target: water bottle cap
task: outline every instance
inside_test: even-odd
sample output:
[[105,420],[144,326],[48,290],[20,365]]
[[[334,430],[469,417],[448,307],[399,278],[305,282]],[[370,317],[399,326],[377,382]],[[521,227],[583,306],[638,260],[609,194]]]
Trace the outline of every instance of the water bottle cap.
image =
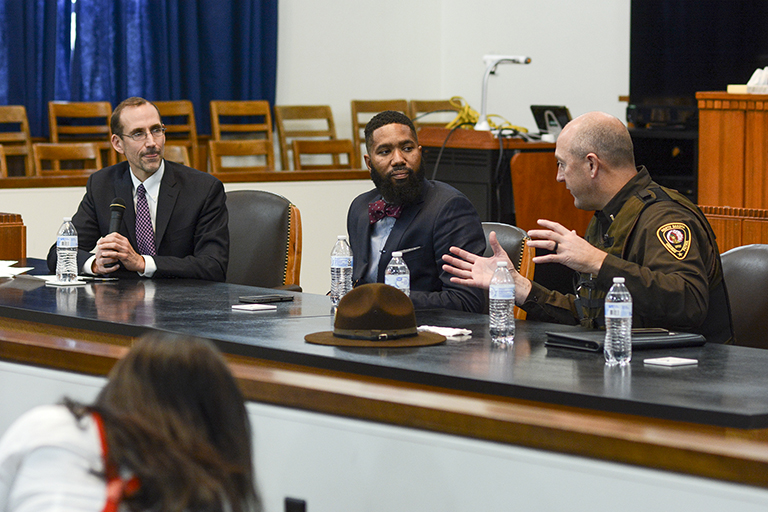
[[497,262],[497,267],[507,267],[508,265],[508,263],[507,262],[502,260]]
[[63,222],[69,222],[71,221],[71,217],[63,217]]
[[338,235],[337,238],[339,240],[346,240],[347,236],[345,235]]
[[625,282],[625,278],[623,277],[614,277],[613,279],[613,283],[619,284],[623,284]]
[[392,257],[402,257],[402,252],[400,251],[396,251],[392,252]]

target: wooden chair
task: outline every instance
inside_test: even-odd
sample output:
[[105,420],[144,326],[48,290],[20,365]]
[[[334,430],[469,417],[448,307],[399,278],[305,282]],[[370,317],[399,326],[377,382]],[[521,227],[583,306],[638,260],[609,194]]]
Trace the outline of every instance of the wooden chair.
[[[209,143],[211,166],[211,172],[215,172],[214,167],[214,145],[218,155],[224,155],[223,151],[235,151],[226,155],[266,155],[267,166],[261,170],[274,170],[274,154],[271,111],[268,102],[263,100],[254,100],[234,101],[214,100],[210,102],[211,117],[212,139]],[[229,145],[220,145],[211,143],[225,140],[250,140],[255,144]],[[257,168],[265,166],[246,166],[240,169],[246,168]],[[221,166],[220,159],[218,165],[219,170]]]
[[66,102],[50,101],[49,105],[49,120],[50,142],[55,143],[96,143],[102,153],[102,160],[106,160],[109,165],[117,163],[117,155],[112,147],[110,139],[110,119],[112,111],[111,103],[105,101],[99,102]]
[[[209,140],[210,170],[212,174],[231,172],[261,172],[274,170],[274,150],[271,141],[260,139],[252,139],[248,140]],[[237,165],[223,165],[222,157],[252,157],[253,161]],[[257,160],[263,161],[263,164],[257,163]]]
[[[353,143],[355,150],[355,164],[361,169],[365,168],[362,157],[363,153],[362,145],[365,143],[364,130],[365,126],[372,116],[380,112],[388,110],[400,111],[407,115],[408,107],[408,102],[404,99],[400,100],[352,100],[351,105],[352,123]],[[362,121],[360,115],[364,115],[364,119]]]
[[7,165],[4,147],[0,143],[0,178],[4,178],[8,177]]
[[166,144],[164,148],[164,159],[174,162],[179,163],[186,166],[190,166],[190,160],[188,151],[186,147],[182,145],[172,145]]
[[408,106],[408,115],[412,120],[417,130],[426,126],[443,128],[455,118],[459,108],[448,100],[410,100]]
[[[101,153],[98,144],[94,143],[35,143],[33,147],[33,151],[37,176],[55,176],[88,175],[102,167]],[[64,161],[70,162],[72,167],[62,168],[60,163]],[[51,164],[50,168],[44,168],[41,163],[48,160]]]
[[227,193],[227,208],[229,212],[230,251],[226,282],[231,283],[272,288],[284,288],[301,291],[299,282],[302,252],[302,228],[300,212],[297,207],[284,197],[274,193],[260,190],[240,190]]
[[[489,222],[483,222],[482,225],[486,240],[486,249],[482,256],[487,257],[492,256],[493,252],[488,239],[491,231],[495,232],[499,243],[508,255],[517,270],[522,276],[527,278],[532,281],[534,277],[535,266],[533,260],[535,253],[535,249],[527,244],[530,239],[525,231],[518,227],[503,223]],[[516,306],[514,308],[514,315],[516,319],[526,319],[527,313]]]
[[5,155],[14,157],[19,156],[23,157],[25,176],[31,176],[35,175],[34,164],[32,157],[32,144],[28,120],[25,107],[18,105],[12,105],[10,106],[0,106],[0,142],[4,147]]
[[162,121],[166,129],[166,149],[170,146],[180,146],[185,148],[188,155],[185,165],[190,166],[190,161],[193,168],[200,169],[199,164],[198,137],[197,133],[194,109],[192,102],[188,100],[179,100],[175,101],[158,101],[154,102],[160,113]]
[[[292,150],[295,170],[319,170],[342,169],[351,169],[354,161],[354,148],[351,140],[347,139],[337,140],[301,140],[297,139],[292,141]],[[330,155],[334,162],[330,164],[319,164],[315,163],[307,164],[302,164],[301,159],[301,155]],[[340,163],[339,155],[346,155],[346,163]]]
[[[312,105],[310,106],[274,106],[274,112],[282,166],[287,171],[290,167],[289,153],[292,149],[291,141],[296,138],[307,139],[320,139],[335,140],[337,136],[331,107],[327,105]],[[334,155],[334,162],[338,167],[339,161],[338,156]]]

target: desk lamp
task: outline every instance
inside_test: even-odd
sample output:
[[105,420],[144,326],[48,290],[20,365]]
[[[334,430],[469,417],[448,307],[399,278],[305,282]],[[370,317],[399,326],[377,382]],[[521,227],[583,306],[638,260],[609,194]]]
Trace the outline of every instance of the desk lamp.
[[485,55],[483,59],[487,66],[484,74],[481,105],[481,110],[478,121],[474,127],[475,130],[479,130],[490,131],[490,126],[487,119],[487,93],[488,79],[491,74],[495,74],[497,65],[501,63],[529,64],[532,58],[524,56]]

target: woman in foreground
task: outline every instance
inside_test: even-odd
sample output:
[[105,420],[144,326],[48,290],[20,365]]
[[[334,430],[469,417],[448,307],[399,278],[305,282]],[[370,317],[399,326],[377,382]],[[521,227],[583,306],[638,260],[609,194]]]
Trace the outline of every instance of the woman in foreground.
[[255,487],[251,450],[251,433],[242,395],[223,358],[211,343],[201,339],[165,334],[150,334],[140,339],[126,356],[115,365],[106,384],[93,404],[85,405],[66,400],[64,405],[38,407],[24,414],[11,426],[0,441],[0,511],[17,512],[149,511],[178,512],[211,511],[246,512],[261,510]]

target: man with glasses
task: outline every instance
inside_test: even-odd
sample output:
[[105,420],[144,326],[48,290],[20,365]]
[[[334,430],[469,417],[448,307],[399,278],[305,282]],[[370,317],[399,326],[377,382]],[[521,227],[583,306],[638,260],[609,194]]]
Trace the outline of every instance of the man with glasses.
[[[211,175],[163,159],[166,132],[157,107],[143,98],[132,97],[119,104],[113,112],[111,119],[111,144],[127,161],[97,171],[89,177],[84,198],[72,220],[77,230],[79,242],[78,267],[83,274],[128,277],[164,278],[169,277],[225,281],[229,247],[228,220],[223,184]],[[116,231],[110,233],[111,205],[121,198],[125,206],[122,222]],[[55,243],[48,255],[48,268],[53,272],[56,266],[56,248]]]
[[[623,277],[633,298],[633,327],[657,327],[701,333],[711,342],[729,343],[732,338],[730,315],[718,248],[708,222],[695,205],[679,193],[656,184],[644,167],[636,168],[631,137],[623,123],[614,116],[594,111],[568,122],[558,138],[555,154],[558,168],[556,181],[563,182],[573,196],[576,208],[596,211],[584,238],[556,222],[539,220],[540,229],[530,231],[531,245],[552,253],[534,258],[535,263],[559,262],[580,273],[575,293],[566,295],[546,289],[513,271],[516,287],[516,303],[527,312],[530,319],[597,327],[604,326],[603,302],[614,277]],[[510,260],[493,235],[488,238],[495,256],[483,258],[454,247],[450,249],[452,255],[444,256],[444,270],[453,274],[452,282],[487,288],[498,259]]]

